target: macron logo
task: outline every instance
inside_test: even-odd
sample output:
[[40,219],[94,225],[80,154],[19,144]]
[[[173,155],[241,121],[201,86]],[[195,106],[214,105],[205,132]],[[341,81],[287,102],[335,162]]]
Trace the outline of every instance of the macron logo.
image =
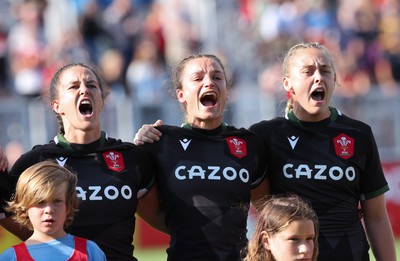
[[189,140],[185,138],[186,139],[180,140],[179,140],[181,144],[183,149],[186,151],[188,146],[189,146],[189,145],[191,141],[192,140]]
[[299,137],[295,137],[294,135],[290,137],[287,137],[288,140],[291,146],[292,150],[294,150],[297,143],[299,139]]
[[57,163],[62,167],[64,167],[65,164],[68,158],[60,157],[58,158],[56,158]]

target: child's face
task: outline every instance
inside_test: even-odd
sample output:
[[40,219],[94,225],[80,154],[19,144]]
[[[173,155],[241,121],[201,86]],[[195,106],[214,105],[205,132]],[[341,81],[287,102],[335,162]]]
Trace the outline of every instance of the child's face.
[[296,220],[290,223],[288,227],[282,231],[269,236],[264,232],[266,236],[264,240],[264,247],[271,252],[274,257],[276,261],[293,261],[295,260],[308,261],[312,260],[314,247],[314,240],[315,236],[314,229],[314,225],[312,221],[304,219],[302,220]]
[[65,182],[56,192],[53,198],[47,199],[33,206],[28,209],[28,215],[34,229],[33,235],[38,239],[45,241],[61,237],[65,235],[64,226],[65,221],[67,213],[66,208],[66,197],[67,185]]

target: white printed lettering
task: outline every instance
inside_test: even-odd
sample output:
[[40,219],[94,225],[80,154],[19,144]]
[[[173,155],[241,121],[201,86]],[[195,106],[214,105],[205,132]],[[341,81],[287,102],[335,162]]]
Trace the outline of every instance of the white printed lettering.
[[77,194],[78,198],[80,198],[82,200],[86,200],[86,191],[84,190],[80,187],[76,187]]
[[[232,180],[236,179],[237,175],[237,173],[235,169],[231,167],[227,167],[223,169],[223,176],[228,180]],[[229,172],[233,173],[231,174],[233,175],[229,175]]]
[[196,165],[190,167],[190,169],[186,166],[178,166],[175,170],[175,177],[179,180],[191,179],[190,180],[198,178],[204,180],[221,180],[222,177],[227,180],[232,181],[238,178],[245,183],[249,182],[250,178],[250,174],[248,170],[244,168],[237,170],[233,167],[228,166],[221,170],[221,166],[208,166],[204,170],[203,167]]
[[213,180],[220,180],[221,178],[222,177],[216,176],[216,175],[220,169],[220,167],[218,166],[210,166],[207,168],[213,171],[208,175],[208,179]]
[[205,177],[205,171],[200,167],[202,166],[192,166],[192,168],[188,171],[189,175],[189,179],[193,179],[193,177],[197,176],[201,178],[202,179],[206,178]]
[[326,165],[315,165],[315,169],[317,169],[318,170],[314,177],[314,179],[321,180],[325,180],[328,178],[325,176],[323,176],[324,171],[328,168],[327,167]]
[[101,186],[90,186],[88,187],[88,191],[85,191],[82,187],[78,186],[76,188],[78,198],[82,200],[87,200],[86,194],[88,193],[88,196],[89,200],[98,201],[102,200],[105,198],[109,200],[115,200],[121,195],[123,198],[128,200],[132,198],[133,193],[131,187],[127,185],[125,185],[119,190],[117,187],[113,186],[108,186],[103,189]]
[[100,186],[89,186],[89,190],[92,190],[93,191],[89,197],[89,200],[102,200],[102,197],[101,196],[97,196],[98,192],[102,189],[101,188]]
[[298,179],[304,177],[308,179],[323,180],[327,180],[329,176],[329,179],[337,181],[346,178],[347,180],[352,181],[356,178],[356,170],[352,165],[344,169],[339,166],[333,166],[328,169],[328,165],[314,165],[313,167],[306,164],[299,164],[297,167],[290,163],[286,163],[282,169],[282,173],[285,177],[289,179],[296,178]]
[[305,176],[309,179],[311,179],[312,171],[309,167],[309,166],[305,164],[301,164],[301,166],[300,164],[296,170],[295,168],[296,174],[296,178],[300,178],[300,176]]
[[187,178],[183,175],[180,175],[179,172],[181,170],[187,169],[186,168],[185,166],[178,166],[180,167],[176,168],[175,173],[176,178],[179,180],[184,180]]
[[128,199],[132,198],[132,194],[133,194],[131,189],[128,185],[124,185],[121,189],[121,193],[122,197],[126,198],[124,199]]
[[[115,200],[119,195],[119,193],[116,187],[112,186],[107,186],[104,191],[104,193],[106,197],[107,198],[111,200]],[[113,193],[110,193],[111,192]]]

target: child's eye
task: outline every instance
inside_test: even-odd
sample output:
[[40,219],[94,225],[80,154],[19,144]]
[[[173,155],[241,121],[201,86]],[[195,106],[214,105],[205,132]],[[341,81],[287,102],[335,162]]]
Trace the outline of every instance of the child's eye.
[[62,203],[64,201],[60,199],[56,199],[55,198],[54,203]]
[[36,203],[36,206],[40,206],[38,207],[45,205],[46,202],[44,201],[40,201]]

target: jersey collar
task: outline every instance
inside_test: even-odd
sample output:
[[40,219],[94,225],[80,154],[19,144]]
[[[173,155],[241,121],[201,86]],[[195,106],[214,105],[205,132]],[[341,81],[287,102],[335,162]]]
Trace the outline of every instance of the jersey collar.
[[[64,148],[71,150],[73,150],[70,143],[66,140],[63,134],[59,134],[53,138],[56,144]],[[105,140],[109,139],[108,138],[108,134],[106,132],[102,131],[101,130],[100,141],[100,145],[103,145]]]
[[[325,122],[328,118],[330,122],[337,120],[338,116],[341,116],[342,114],[340,111],[333,107],[330,107],[330,117],[319,122]],[[293,111],[294,110],[290,110],[285,116],[285,118],[300,125],[303,125],[304,121],[300,121],[295,115]]]
[[210,135],[215,135],[220,133],[225,130],[228,125],[229,124],[223,123],[218,127],[212,130],[208,130],[199,128],[192,127],[189,123],[186,122],[181,125],[181,127],[185,129],[194,131],[196,132],[205,134]]

